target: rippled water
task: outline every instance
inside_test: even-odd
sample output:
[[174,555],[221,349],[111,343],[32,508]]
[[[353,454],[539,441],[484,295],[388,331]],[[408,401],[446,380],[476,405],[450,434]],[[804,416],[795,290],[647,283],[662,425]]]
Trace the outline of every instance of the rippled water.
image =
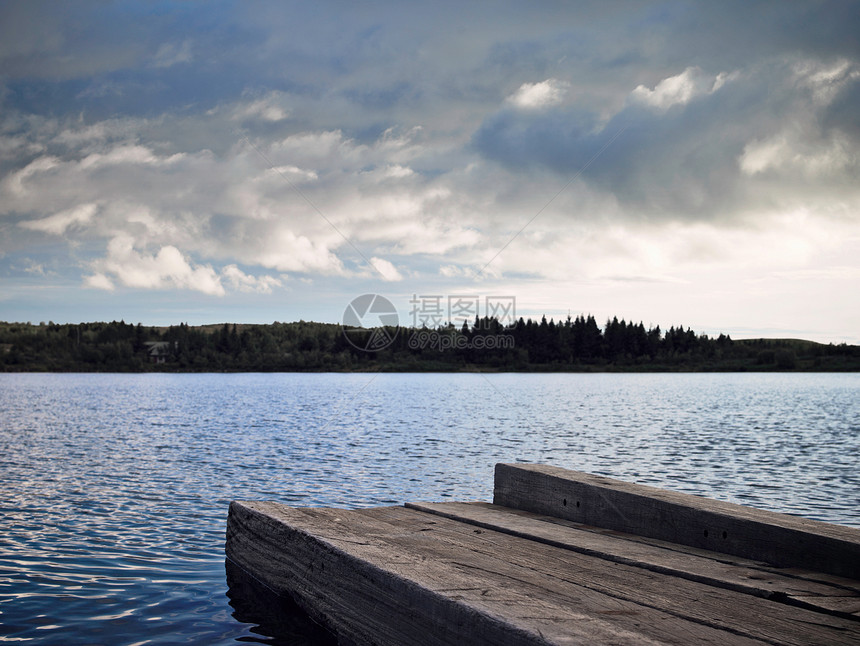
[[534,374],[334,374],[140,375],[0,374],[0,642],[87,644],[219,644],[249,642],[310,644],[321,638],[299,613],[272,607],[273,600],[234,570],[225,571],[223,534],[230,499],[271,499],[294,505],[363,506],[401,503],[408,500],[491,499],[493,466],[498,461],[543,462],[860,527],[860,374],[696,374],[692,375]]

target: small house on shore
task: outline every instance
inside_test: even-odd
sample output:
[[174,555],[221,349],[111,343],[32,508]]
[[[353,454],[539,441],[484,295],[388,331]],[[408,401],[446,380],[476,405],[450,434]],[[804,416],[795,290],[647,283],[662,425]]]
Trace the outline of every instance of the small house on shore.
[[172,351],[171,342],[160,341],[158,342],[147,342],[145,343],[150,362],[156,364],[162,364],[167,361]]

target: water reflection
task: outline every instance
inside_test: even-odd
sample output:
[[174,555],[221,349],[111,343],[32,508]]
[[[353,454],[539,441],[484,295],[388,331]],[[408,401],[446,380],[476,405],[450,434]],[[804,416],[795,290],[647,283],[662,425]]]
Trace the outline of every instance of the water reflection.
[[267,644],[275,646],[337,646],[337,641],[333,635],[317,624],[290,599],[278,595],[249,575],[227,558],[225,564],[229,604],[233,609],[232,617],[239,623],[245,624],[250,634],[237,638],[238,642]]

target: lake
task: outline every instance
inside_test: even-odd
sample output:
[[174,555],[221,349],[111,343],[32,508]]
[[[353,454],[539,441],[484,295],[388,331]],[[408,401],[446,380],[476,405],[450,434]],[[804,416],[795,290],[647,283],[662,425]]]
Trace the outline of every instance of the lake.
[[0,642],[87,644],[311,644],[322,638],[302,615],[279,603],[233,568],[225,569],[224,536],[229,501],[272,499],[296,506],[364,507],[422,500],[490,500],[495,462],[542,462],[860,528],[860,374],[0,374]]

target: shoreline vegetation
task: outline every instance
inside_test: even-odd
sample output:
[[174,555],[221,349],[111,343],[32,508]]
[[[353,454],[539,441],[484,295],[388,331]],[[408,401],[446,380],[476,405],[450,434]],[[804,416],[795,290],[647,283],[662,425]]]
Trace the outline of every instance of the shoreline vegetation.
[[[592,315],[562,321],[521,319],[508,326],[493,318],[476,319],[472,324],[434,328],[385,328],[344,330],[341,325],[300,321],[294,323],[186,325],[155,327],[113,321],[73,324],[0,322],[0,372],[470,372],[617,372],[860,371],[860,346],[825,344],[796,339],[768,339],[734,340],[722,334],[715,338],[674,325],[665,331],[612,318],[600,328]],[[365,347],[381,347],[373,352]]]

